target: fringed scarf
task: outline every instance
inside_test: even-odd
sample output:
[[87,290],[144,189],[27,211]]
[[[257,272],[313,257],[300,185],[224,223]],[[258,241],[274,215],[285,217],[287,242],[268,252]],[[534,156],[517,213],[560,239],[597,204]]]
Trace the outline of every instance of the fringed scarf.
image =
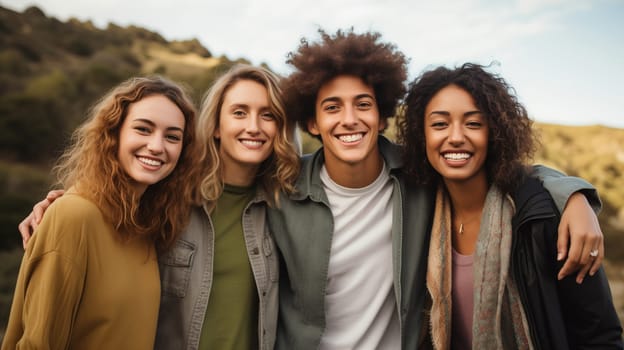
[[[488,349],[532,349],[528,325],[515,284],[510,273],[512,230],[512,217],[514,213],[513,201],[498,190],[496,186],[492,185],[486,196],[475,254],[473,269],[474,282],[473,339],[472,348],[481,350]],[[451,203],[445,190],[441,186],[437,193],[434,220],[431,235],[426,283],[432,299],[432,303],[430,315],[431,339],[435,349],[447,349],[451,348],[452,292],[452,260]]]

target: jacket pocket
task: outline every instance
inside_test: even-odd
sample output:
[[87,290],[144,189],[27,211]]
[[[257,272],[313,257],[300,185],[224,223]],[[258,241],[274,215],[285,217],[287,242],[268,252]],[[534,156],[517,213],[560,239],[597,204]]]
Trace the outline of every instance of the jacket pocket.
[[159,257],[159,261],[162,293],[166,295],[176,296],[182,298],[186,296],[192,268],[193,258],[195,254],[195,245],[182,239],[178,239],[174,246],[167,252]]

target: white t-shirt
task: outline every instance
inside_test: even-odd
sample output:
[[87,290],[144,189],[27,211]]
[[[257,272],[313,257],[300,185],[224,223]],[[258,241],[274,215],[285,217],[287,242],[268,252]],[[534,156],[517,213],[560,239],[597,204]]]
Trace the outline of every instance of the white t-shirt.
[[381,174],[374,182],[363,188],[347,188],[339,185],[332,181],[324,166],[321,172],[321,179],[329,201],[334,220],[334,226],[325,299],[326,328],[321,339],[320,349],[400,349],[400,335],[396,299],[393,286],[392,241],[392,203],[393,187],[385,163]]

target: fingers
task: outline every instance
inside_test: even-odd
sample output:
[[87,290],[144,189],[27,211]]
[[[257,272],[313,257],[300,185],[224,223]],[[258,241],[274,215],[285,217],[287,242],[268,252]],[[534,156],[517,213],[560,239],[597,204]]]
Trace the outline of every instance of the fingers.
[[576,283],[581,284],[583,281],[589,270],[591,266],[591,264],[586,264],[588,265],[583,266],[577,275],[576,279]]
[[579,260],[580,269],[576,277],[576,283],[581,284],[583,281],[593,263],[593,259],[596,258],[592,256],[592,252],[594,249],[594,242],[595,236],[592,237],[590,234],[586,233],[582,235],[579,235],[579,239],[585,241],[578,244],[583,244],[583,248],[580,253]]
[[[578,270],[576,278],[577,283],[581,283],[588,273],[593,276],[600,267],[604,257],[604,245],[602,232],[596,216],[591,207],[584,196],[578,192],[571,196],[561,217],[560,224],[558,228],[557,251],[557,256],[558,260],[564,259],[567,253],[567,258],[558,275],[558,279],[561,279],[568,275],[573,273]],[[592,256],[590,253],[597,250],[597,256]]]
[[34,205],[33,210],[18,226],[18,229],[22,237],[22,242],[24,248],[41,221],[44,213],[51,204],[53,202],[64,194],[64,190],[51,190],[47,195],[45,199],[41,201]]
[[37,225],[40,223],[44,213],[47,209],[56,199],[60,197],[64,194],[64,190],[54,190],[49,192],[45,199],[37,203],[33,208],[34,219]]
[[596,243],[597,237],[595,234],[585,232],[577,235],[578,243],[582,248],[578,259],[580,265],[584,266],[588,265],[589,267],[593,262],[594,257],[592,257],[591,253],[597,245]]
[[[594,244],[587,244],[584,248],[592,247],[588,249],[583,249],[582,256],[586,255],[588,256],[588,260],[587,264],[583,264],[581,269],[577,275],[576,280],[578,284],[582,283],[588,272],[590,276],[593,276],[600,267],[602,262],[603,257],[601,255],[600,250],[604,251],[603,247],[600,243],[600,248],[593,248],[597,246]],[[599,237],[602,239],[602,236]]]
[[590,272],[589,270],[589,275],[592,276],[597,272],[602,264],[604,257],[604,247],[603,236],[601,235],[598,240],[598,255],[594,260],[591,265]]
[[557,261],[561,261],[566,258],[568,250],[569,240],[569,226],[566,220],[567,216],[561,217],[561,221],[558,227],[557,250]]
[[[584,233],[573,235],[577,239],[573,239],[569,250],[568,257],[564,265],[561,269],[558,275],[558,279],[560,280],[566,276],[578,270],[576,278],[576,282],[581,284],[588,273],[592,276],[601,266],[604,255],[604,248],[602,244],[602,236],[595,233]],[[592,256],[592,252],[597,251],[596,256]]]
[[49,191],[46,197],[50,202],[52,202],[63,195],[65,192],[64,190],[60,189],[56,190],[53,190]]
[[26,245],[37,225],[38,224],[34,222],[34,215],[32,212],[18,225],[18,229],[22,237],[22,241],[24,249],[26,248]]
[[598,241],[603,237],[593,233],[585,232],[581,233],[577,232],[569,235],[573,236],[572,237],[567,254],[567,258],[558,275],[558,279],[560,280],[578,270],[577,278],[576,279],[577,283],[582,283],[582,281],[589,271],[590,269],[598,259],[591,256],[590,252],[598,246]]
[[580,258],[582,247],[579,247],[578,244],[573,242],[570,246],[569,253],[567,254],[567,258],[563,266],[560,270],[558,274],[558,279],[560,280],[564,278],[574,272],[578,270],[581,265],[580,262]]

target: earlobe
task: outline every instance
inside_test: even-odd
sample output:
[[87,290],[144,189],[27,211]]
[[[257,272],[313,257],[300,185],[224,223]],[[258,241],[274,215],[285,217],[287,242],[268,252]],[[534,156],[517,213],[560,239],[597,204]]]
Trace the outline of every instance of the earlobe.
[[387,126],[387,119],[383,118],[384,119],[380,119],[378,131],[384,131]]
[[313,118],[308,121],[307,126],[308,132],[314,135],[319,135],[320,133],[317,128],[315,119]]
[[217,128],[214,133],[214,138],[216,139],[220,139],[220,132],[219,128]]

